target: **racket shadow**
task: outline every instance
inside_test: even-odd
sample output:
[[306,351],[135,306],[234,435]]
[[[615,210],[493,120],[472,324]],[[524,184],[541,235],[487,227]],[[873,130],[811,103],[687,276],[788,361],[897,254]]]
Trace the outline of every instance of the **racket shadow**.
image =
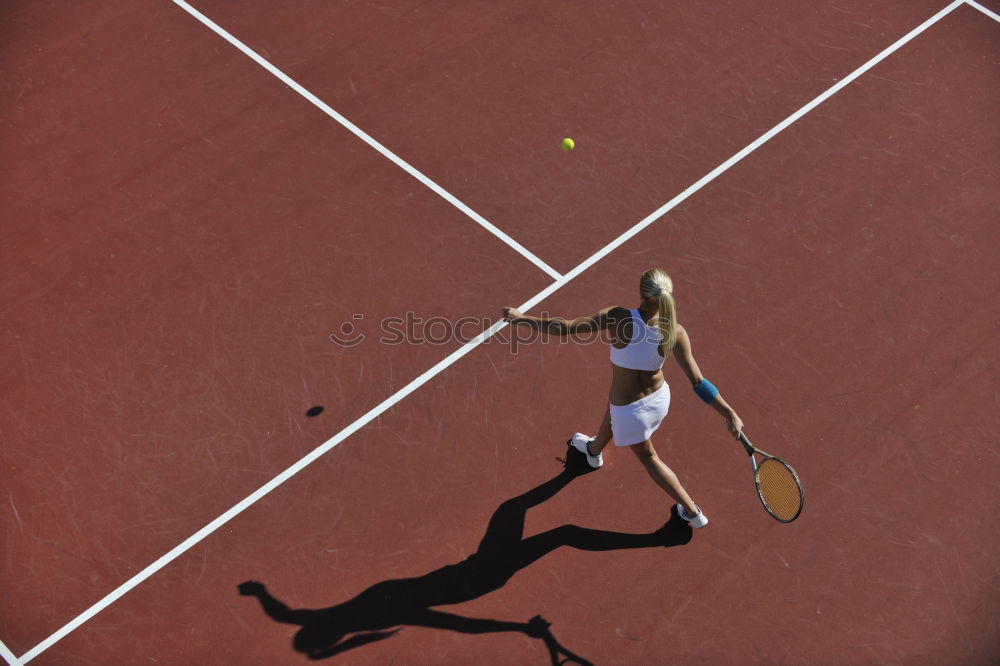
[[355,597],[337,605],[320,609],[292,609],[274,597],[261,582],[248,581],[237,586],[240,594],[256,597],[267,615],[274,621],[301,626],[293,640],[293,648],[313,659],[328,658],[365,645],[390,638],[407,625],[442,629],[471,634],[518,632],[541,640],[546,645],[553,664],[591,664],[587,660],[569,651],[554,638],[547,623],[539,614],[525,622],[467,617],[433,609],[437,606],[456,604],[472,600],[499,589],[516,573],[562,546],[588,551],[599,551],[676,546],[688,543],[692,536],[690,526],[673,514],[666,524],[654,532],[636,534],[592,529],[566,524],[527,538],[522,537],[527,510],[549,500],[584,471],[571,461],[560,474],[525,493],[503,502],[493,514],[477,550],[463,561],[442,567],[419,577],[386,580],[373,585]]

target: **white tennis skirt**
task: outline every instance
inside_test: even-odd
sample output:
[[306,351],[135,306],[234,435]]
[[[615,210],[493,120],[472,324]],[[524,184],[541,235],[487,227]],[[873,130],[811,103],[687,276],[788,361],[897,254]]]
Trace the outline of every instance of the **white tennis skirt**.
[[670,392],[668,384],[664,382],[663,386],[653,393],[627,405],[621,406],[609,404],[612,432],[615,446],[629,446],[645,441],[659,426],[668,413],[670,401]]

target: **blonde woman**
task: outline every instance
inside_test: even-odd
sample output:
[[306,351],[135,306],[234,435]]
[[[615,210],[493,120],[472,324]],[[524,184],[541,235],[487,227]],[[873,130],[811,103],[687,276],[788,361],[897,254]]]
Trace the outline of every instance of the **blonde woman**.
[[690,381],[697,395],[725,418],[729,432],[737,437],[744,427],[741,419],[703,375],[694,359],[688,334],[677,322],[672,280],[664,270],[650,269],[643,274],[639,284],[640,306],[631,310],[621,307],[606,308],[593,315],[569,320],[561,318],[528,316],[513,308],[503,308],[504,320],[514,325],[522,325],[560,335],[606,331],[610,332],[612,376],[608,406],[596,437],[575,433],[569,441],[570,446],[585,455],[590,468],[598,469],[603,465],[602,451],[612,438],[617,446],[629,448],[638,458],[654,481],[676,501],[679,516],[698,529],[707,525],[708,519],[693,501],[671,469],[658,457],[650,438],[669,411],[670,389],[663,377],[662,368],[665,358],[672,354]]

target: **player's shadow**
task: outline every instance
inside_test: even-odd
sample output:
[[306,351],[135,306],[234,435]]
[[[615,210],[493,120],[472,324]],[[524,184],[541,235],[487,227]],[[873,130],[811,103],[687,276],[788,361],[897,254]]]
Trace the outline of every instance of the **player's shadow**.
[[[674,513],[664,526],[651,533],[636,534],[590,529],[567,524],[524,539],[523,534],[526,511],[551,498],[575,478],[590,469],[571,457],[564,471],[530,491],[502,503],[493,515],[477,551],[461,562],[445,566],[419,577],[381,581],[346,602],[323,609],[292,609],[272,596],[260,582],[250,581],[238,585],[240,593],[258,598],[266,614],[275,621],[302,626],[293,639],[294,649],[313,659],[327,658],[367,644],[389,638],[406,625],[447,629],[464,633],[519,632],[543,641],[549,650],[553,664],[590,664],[586,660],[570,652],[557,642],[549,630],[549,624],[538,615],[525,623],[466,617],[437,610],[431,607],[457,604],[474,599],[501,588],[515,573],[561,546],[593,551],[675,546],[689,543],[692,529]],[[587,580],[584,571],[579,580]]]

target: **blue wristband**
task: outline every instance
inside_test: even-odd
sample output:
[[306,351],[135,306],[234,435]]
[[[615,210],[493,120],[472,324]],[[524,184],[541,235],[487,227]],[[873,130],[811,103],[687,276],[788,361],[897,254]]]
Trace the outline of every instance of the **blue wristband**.
[[703,378],[694,388],[695,393],[707,404],[711,404],[719,393],[718,389],[710,382],[707,379]]

